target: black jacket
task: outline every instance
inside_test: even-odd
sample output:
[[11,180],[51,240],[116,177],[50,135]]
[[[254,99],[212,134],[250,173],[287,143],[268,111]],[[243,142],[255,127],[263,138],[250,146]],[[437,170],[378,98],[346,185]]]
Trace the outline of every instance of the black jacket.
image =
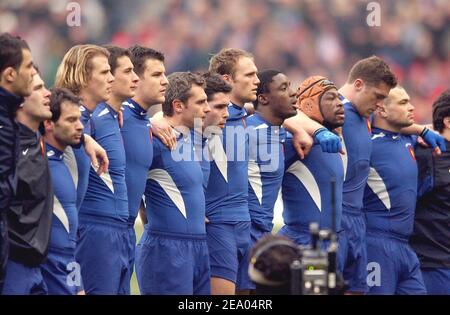
[[53,209],[53,191],[50,173],[47,158],[38,134],[22,124],[19,124],[20,136],[20,149],[17,170],[18,183],[16,196],[12,199],[10,208],[7,214],[10,245],[10,258],[15,261],[30,266],[36,266],[42,263],[47,256],[51,229],[51,224]]
[[8,254],[8,237],[6,221],[6,212],[9,207],[10,201],[16,190],[16,179],[15,172],[18,154],[18,126],[14,119],[17,108],[23,102],[23,98],[10,93],[4,89],[0,87],[0,293],[3,282],[4,275]]
[[13,94],[0,87],[0,211],[5,211],[8,209],[11,198],[14,195],[16,184],[15,172],[18,155],[18,125],[14,120],[17,109],[24,99]]
[[415,150],[419,169],[419,198],[417,202],[415,218],[414,231],[410,241],[419,258],[422,268],[450,268],[450,142],[446,141],[447,151],[442,153],[442,155],[434,158],[431,153],[431,149],[427,149],[419,147]]

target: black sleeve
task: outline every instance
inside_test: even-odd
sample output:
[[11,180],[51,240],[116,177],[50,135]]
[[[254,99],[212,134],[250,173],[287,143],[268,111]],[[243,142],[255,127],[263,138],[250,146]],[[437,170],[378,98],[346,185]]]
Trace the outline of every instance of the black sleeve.
[[17,182],[15,173],[18,149],[18,129],[15,122],[1,112],[0,114],[0,186],[0,211],[8,208],[12,197],[15,193]]
[[415,154],[417,162],[418,168],[418,182],[417,193],[418,199],[424,195],[432,190],[434,185],[434,180],[433,161],[432,152],[430,148],[424,148],[418,145],[415,150]]

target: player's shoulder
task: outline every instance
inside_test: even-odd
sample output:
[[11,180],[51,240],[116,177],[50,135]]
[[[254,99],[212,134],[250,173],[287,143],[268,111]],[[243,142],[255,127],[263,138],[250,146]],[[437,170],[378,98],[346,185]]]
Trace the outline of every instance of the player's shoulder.
[[257,115],[253,114],[251,115],[245,117],[245,118],[247,125],[251,126],[255,126],[261,123],[261,121]]
[[127,101],[126,101],[122,103],[122,107],[123,119],[124,122],[133,117],[131,112],[130,103]]
[[107,103],[99,103],[96,107],[91,117],[91,119],[97,122],[104,121],[108,120],[111,116],[111,109],[105,104]]
[[155,157],[160,155],[164,152],[171,151],[158,137],[154,136],[152,140],[153,151],[153,155],[154,159]]

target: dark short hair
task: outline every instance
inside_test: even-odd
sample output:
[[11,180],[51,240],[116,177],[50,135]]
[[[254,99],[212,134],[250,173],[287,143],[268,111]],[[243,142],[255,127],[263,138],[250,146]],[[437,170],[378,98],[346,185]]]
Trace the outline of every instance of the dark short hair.
[[6,68],[11,67],[17,70],[20,66],[23,60],[22,49],[30,50],[27,42],[18,36],[13,36],[8,33],[2,33],[0,36],[0,76]]
[[173,116],[174,112],[173,109],[172,104],[174,100],[179,100],[184,103],[188,100],[191,95],[191,89],[193,85],[197,85],[203,88],[205,87],[205,80],[199,75],[194,73],[188,72],[175,72],[168,76],[169,83],[167,89],[165,93],[165,100],[162,106],[163,113],[168,116]]
[[448,89],[442,93],[436,100],[433,104],[432,106],[432,110],[433,128],[441,133],[444,129],[444,125],[443,121],[445,117],[450,117],[450,89]]
[[258,96],[265,93],[270,93],[269,86],[269,84],[273,81],[273,77],[274,77],[279,74],[282,73],[281,71],[272,69],[267,69],[269,70],[264,70],[258,73],[257,75],[260,81],[260,82],[257,88],[256,98],[253,102],[253,105],[256,110],[258,106]]
[[207,101],[211,101],[214,96],[214,94],[219,93],[230,93],[232,89],[232,87],[224,80],[222,76],[216,73],[207,72],[202,74],[202,76],[204,79],[206,84],[205,87],[205,92],[207,96]]
[[82,98],[76,95],[68,89],[64,88],[55,88],[51,90],[50,102],[49,104],[52,114],[51,121],[56,122],[60,118],[61,112],[61,105],[66,101],[74,104],[78,106],[82,104]]
[[103,47],[107,49],[110,54],[109,53],[108,61],[111,68],[111,72],[114,76],[114,73],[117,67],[117,60],[122,57],[125,56],[129,57],[131,60],[131,54],[129,50],[120,47],[109,45],[104,45]]
[[388,87],[393,88],[397,85],[397,79],[395,75],[391,70],[388,64],[382,59],[376,56],[371,56],[371,57],[359,60],[351,69],[346,83],[353,83],[357,79],[361,79],[367,84],[371,86],[377,86],[382,83],[385,83]]
[[137,75],[140,76],[144,73],[145,69],[145,64],[146,60],[151,59],[160,60],[158,61],[164,62],[165,58],[163,53],[155,50],[151,48],[144,47],[136,44],[128,49],[131,55],[131,60],[134,66],[134,70]]

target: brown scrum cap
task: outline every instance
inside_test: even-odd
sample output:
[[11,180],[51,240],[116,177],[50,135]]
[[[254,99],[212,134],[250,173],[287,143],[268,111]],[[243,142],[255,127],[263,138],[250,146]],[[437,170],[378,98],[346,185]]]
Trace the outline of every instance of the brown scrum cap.
[[332,88],[337,88],[333,82],[322,76],[311,76],[304,80],[300,85],[297,91],[297,104],[300,110],[302,110],[307,116],[320,123],[323,124],[324,120],[322,113],[320,109],[320,101],[323,94],[328,90]]

